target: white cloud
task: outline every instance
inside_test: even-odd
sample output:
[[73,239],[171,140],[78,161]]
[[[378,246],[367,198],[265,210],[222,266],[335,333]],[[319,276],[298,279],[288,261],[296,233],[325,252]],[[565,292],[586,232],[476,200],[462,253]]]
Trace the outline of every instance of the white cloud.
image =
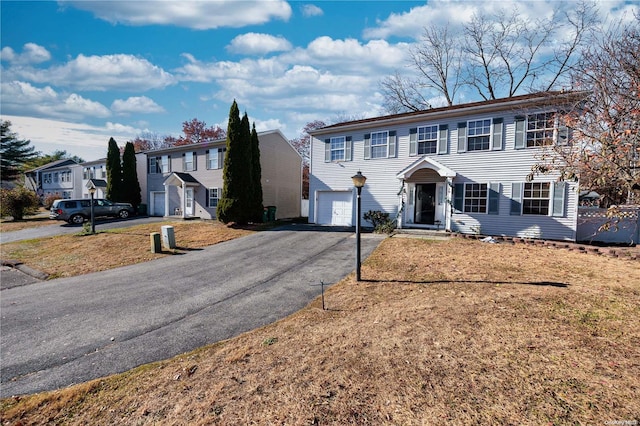
[[248,79],[255,78],[255,76],[275,76],[280,74],[286,70],[288,67],[277,58],[245,59],[238,62],[228,61],[211,62],[209,63],[197,60],[193,55],[186,53],[182,55],[189,62],[176,70],[177,77],[182,81],[210,82],[218,79],[235,77],[234,78]]
[[114,100],[111,106],[112,111],[119,114],[140,113],[158,113],[166,111],[161,106],[157,104],[151,99],[145,96],[139,97],[130,97],[126,100],[122,99],[118,99]]
[[290,5],[285,0],[247,0],[243,1],[231,0],[199,1],[168,0],[162,1],[87,1],[82,0],[58,2],[61,4],[92,12],[97,17],[112,23],[118,23],[136,26],[157,24],[162,25],[170,25],[202,30],[226,27],[239,27],[263,24],[275,19],[287,21],[292,13]]
[[91,90],[104,91],[109,90],[142,91],[166,87],[175,83],[175,77],[161,68],[144,59],[131,55],[121,54],[98,56],[86,56],[82,54],[63,65],[42,69],[38,69],[31,67],[11,67],[5,70],[5,76],[14,79],[28,80],[34,82],[66,87],[71,87],[81,90]]
[[67,121],[8,115],[3,115],[2,120],[9,120],[12,124],[11,129],[23,138],[30,140],[35,149],[44,153],[50,153],[56,150],[64,150],[73,155],[77,155],[85,160],[90,161],[106,157],[109,137],[114,137],[122,146],[126,141],[134,139],[136,135],[141,133],[143,130],[116,123],[108,122],[103,126],[96,126],[74,123]]
[[48,118],[77,119],[85,117],[107,117],[111,115],[110,110],[100,103],[86,99],[76,93],[66,94],[60,94],[48,86],[41,88],[35,87],[28,83],[19,81],[2,82],[2,109],[4,113],[32,115]]
[[304,17],[321,16],[324,14],[323,10],[317,6],[316,6],[312,4],[306,4],[301,6],[301,10]]
[[235,37],[227,47],[227,50],[234,53],[247,54],[264,54],[279,51],[287,51],[292,48],[291,43],[283,37],[278,37],[267,34],[252,33],[248,33]]
[[51,55],[45,48],[34,43],[26,43],[23,47],[23,52],[20,54],[16,53],[11,47],[5,47],[1,50],[0,55],[1,59],[17,65],[34,64],[45,62],[51,59]]
[[534,1],[506,0],[478,2],[441,0],[430,0],[427,5],[413,7],[408,12],[392,13],[386,19],[376,21],[377,26],[364,29],[363,34],[364,39],[387,38],[393,36],[410,37],[416,39],[424,32],[424,28],[433,25],[450,25],[453,29],[457,29],[471,20],[473,14],[492,14],[502,10],[509,12],[517,8],[519,17],[533,20],[550,17],[554,10],[558,7],[568,9],[573,7],[573,2],[560,2],[552,0]]

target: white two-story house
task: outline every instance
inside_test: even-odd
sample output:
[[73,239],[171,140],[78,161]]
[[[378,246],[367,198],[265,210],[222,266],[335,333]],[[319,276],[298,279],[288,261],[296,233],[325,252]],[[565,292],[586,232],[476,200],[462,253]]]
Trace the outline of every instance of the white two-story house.
[[[226,138],[216,141],[185,145],[145,152],[147,159],[147,180],[149,214],[153,216],[177,216],[189,218],[215,219],[217,204],[222,195],[223,181],[223,168],[226,149]],[[264,206],[276,206],[277,218],[292,218],[300,216],[301,208],[302,178],[302,158],[278,129],[258,133]]]
[[370,210],[388,212],[399,228],[445,229],[456,232],[574,241],[576,237],[578,182],[559,182],[556,175],[534,175],[533,180],[528,180],[533,165],[540,161],[540,152],[551,144],[568,144],[570,139],[569,129],[559,123],[558,114],[578,99],[575,93],[546,92],[347,122],[329,126],[311,132],[311,153],[309,223],[350,226],[355,223],[355,191],[350,178],[359,171],[368,178],[361,195],[362,213]]

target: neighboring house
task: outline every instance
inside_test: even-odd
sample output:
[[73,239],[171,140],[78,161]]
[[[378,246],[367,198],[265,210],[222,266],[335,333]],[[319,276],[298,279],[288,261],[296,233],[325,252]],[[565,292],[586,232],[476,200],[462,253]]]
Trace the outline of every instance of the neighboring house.
[[531,181],[526,180],[544,145],[565,144],[569,141],[569,129],[558,125],[557,113],[577,98],[575,93],[546,92],[533,94],[342,123],[311,131],[311,154],[309,223],[350,226],[355,223],[355,193],[350,177],[360,171],[368,178],[362,192],[362,212],[377,210],[389,213],[399,228],[445,229],[458,232],[564,240],[576,240],[578,182],[557,182],[557,175],[538,175]]
[[25,187],[30,189],[37,193],[42,199],[52,195],[67,199],[77,197],[77,187],[80,177],[78,163],[70,159],[64,159],[55,161],[31,170],[25,172]]
[[[222,195],[223,181],[223,167],[226,148],[226,140],[222,139],[217,141],[186,145],[145,152],[147,159],[147,180],[149,214],[153,216],[179,216],[184,218],[197,217],[204,219],[212,219],[216,217],[217,204]],[[302,170],[302,158],[278,129],[258,133],[262,174],[263,206],[276,206],[278,218],[300,217]]]
[[82,179],[76,184],[78,194],[78,198],[90,198],[90,196],[87,185],[89,180],[93,180],[96,188],[95,198],[106,198],[106,183],[107,179],[106,162],[106,157],[98,160],[86,162],[80,164],[82,172],[78,174]]

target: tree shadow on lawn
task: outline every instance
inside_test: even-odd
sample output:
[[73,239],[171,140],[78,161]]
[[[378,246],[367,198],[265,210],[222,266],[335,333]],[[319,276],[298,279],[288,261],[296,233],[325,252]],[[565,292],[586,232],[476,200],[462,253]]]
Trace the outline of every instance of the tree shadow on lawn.
[[521,285],[544,286],[548,286],[562,288],[567,288],[570,286],[565,283],[546,281],[532,282],[504,281],[473,280],[427,280],[423,281],[415,280],[393,280],[361,279],[361,282],[380,283],[416,284],[491,284],[500,285],[498,284],[506,285],[510,284]]

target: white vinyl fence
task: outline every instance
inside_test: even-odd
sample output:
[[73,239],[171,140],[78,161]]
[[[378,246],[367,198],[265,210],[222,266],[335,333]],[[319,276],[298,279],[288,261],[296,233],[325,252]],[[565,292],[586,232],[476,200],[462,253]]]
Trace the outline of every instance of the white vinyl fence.
[[[576,237],[578,241],[617,244],[638,244],[640,239],[640,206],[623,206],[611,210],[594,207],[579,207],[578,212],[577,233]],[[609,223],[609,229],[605,230],[599,230],[603,225]]]

